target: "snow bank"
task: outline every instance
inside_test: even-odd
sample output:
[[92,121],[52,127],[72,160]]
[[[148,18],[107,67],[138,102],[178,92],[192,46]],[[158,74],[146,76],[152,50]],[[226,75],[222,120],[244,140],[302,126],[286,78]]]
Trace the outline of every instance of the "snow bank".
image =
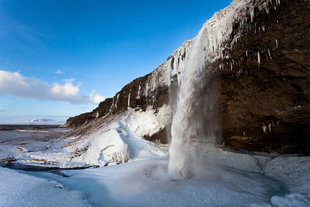
[[0,166],[0,206],[18,207],[22,206],[24,207],[61,206],[76,206],[74,207],[90,206],[85,199],[86,195],[76,191],[70,191],[66,189],[60,184],[56,182],[48,181],[44,179],[35,177],[17,172],[18,171],[2,168]]
[[81,164],[81,163],[85,164],[90,165],[104,166],[108,164],[113,164],[126,162],[131,158],[130,152],[130,148],[124,141],[119,132],[119,124],[113,122],[107,130],[92,135],[89,141],[85,147],[84,145],[85,152],[79,156],[74,157],[70,162],[72,166]]
[[93,166],[91,165],[99,166],[112,165],[129,161],[129,160],[142,159],[148,158],[154,156],[158,156],[163,157],[167,156],[167,150],[161,148],[157,145],[144,139],[143,136],[147,135],[151,135],[157,132],[165,126],[169,117],[169,113],[170,107],[164,106],[156,112],[152,109],[149,109],[144,112],[142,111],[134,111],[132,108],[125,113],[117,120],[93,133],[82,139],[88,140],[82,144],[71,146],[69,150],[73,148],[83,149],[83,153],[73,158],[64,165],[67,166],[79,166],[84,165]]
[[309,206],[310,204],[310,157],[291,157],[286,156],[282,157],[279,157],[272,160],[268,163],[264,169],[264,172],[269,176],[275,177],[275,178],[279,179],[288,185],[289,188],[292,193],[298,193],[306,196],[309,200]]

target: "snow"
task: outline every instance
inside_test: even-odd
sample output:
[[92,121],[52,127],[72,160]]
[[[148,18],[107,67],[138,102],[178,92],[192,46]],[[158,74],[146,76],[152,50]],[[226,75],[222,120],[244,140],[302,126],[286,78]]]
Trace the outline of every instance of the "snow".
[[132,131],[136,135],[140,137],[147,135],[151,136],[152,135],[165,127],[171,117],[171,107],[168,105],[164,105],[164,106],[158,109],[158,112],[154,112],[156,111],[150,107],[144,112],[142,111],[141,110],[130,114],[126,120],[126,123],[128,126]]
[[130,109],[118,119],[101,129],[92,133],[86,137],[79,143],[77,143],[64,149],[70,152],[76,151],[76,149],[85,149],[85,152],[63,163],[63,166],[70,167],[93,166],[99,166],[112,165],[129,161],[129,160],[142,159],[155,156],[167,156],[167,150],[159,147],[155,144],[144,139],[143,136],[147,135],[151,135],[157,132],[165,126],[169,117],[170,107],[165,105],[156,112],[154,109],[148,109],[144,112],[142,111],[135,111],[134,109]]
[[54,181],[50,181],[21,173],[16,171],[0,167],[0,206],[15,207],[23,206],[24,207],[40,207],[44,206],[48,207],[57,206],[73,206],[77,207],[90,206],[85,199],[86,195],[80,192],[74,191],[70,191],[64,188],[61,184]]
[[93,135],[92,139],[88,142],[86,148],[87,148],[86,152],[79,156],[75,157],[70,161],[70,165],[74,165],[76,162],[79,166],[80,163],[86,164],[92,166],[103,166],[109,164],[120,163],[127,162],[130,157],[130,150],[127,144],[125,143],[120,134],[117,130],[119,126],[117,124],[113,124],[107,131],[100,132],[94,135]]
[[[81,171],[68,171],[72,176],[71,186],[74,190],[74,183],[79,183],[83,182],[83,188],[91,194],[99,189],[105,190],[102,194],[106,196],[104,201],[107,206],[147,206],[151,207],[160,206],[176,206],[180,207],[184,206],[189,207],[193,206],[197,207],[204,206],[247,206],[251,203],[269,202],[273,192],[281,191],[282,185],[272,180],[257,173],[243,172],[229,168],[206,168],[203,174],[197,177],[183,180],[176,180],[170,177],[167,170],[168,159],[153,159],[151,160],[145,160],[137,161],[115,166],[111,166],[103,168],[88,169]],[[104,202],[96,198],[91,198],[90,202]],[[97,188],[90,187],[95,185]]]
[[310,157],[293,157],[286,156],[282,157],[278,157],[272,160],[268,163],[264,169],[267,175],[278,178],[279,179],[288,185],[289,188],[292,193],[299,193],[305,195],[310,199]]
[[[69,171],[65,171],[66,174],[72,175],[72,177],[59,180],[52,177],[48,180],[22,174],[12,170],[0,168],[0,176],[8,179],[0,179],[0,206],[42,206],[42,202],[47,206],[56,206],[63,199],[68,200],[68,206],[87,206],[85,194],[89,195],[88,200],[99,206],[103,204],[109,206],[245,206],[273,206],[277,207],[288,206],[309,206],[310,178],[309,172],[310,168],[310,157],[278,156],[265,154],[259,155],[253,155],[229,151],[216,147],[209,146],[206,150],[209,163],[200,167],[200,174],[193,178],[182,180],[174,180],[167,171],[168,159],[167,149],[145,140],[140,135],[149,132],[136,130],[132,122],[136,120],[142,120],[148,116],[150,128],[158,130],[160,124],[165,123],[164,111],[170,109],[164,107],[156,113],[151,108],[145,112],[132,110],[112,122],[107,128],[92,133],[82,140],[77,137],[71,137],[64,139],[54,139],[55,143],[50,143],[51,150],[43,150],[44,143],[32,142],[33,146],[24,145],[24,152],[20,151],[14,155],[18,159],[17,163],[21,163],[38,166],[80,167],[94,165],[98,166],[111,165],[106,167]],[[31,132],[7,132],[6,137],[11,133],[11,138],[20,139],[23,134],[31,136]],[[80,148],[80,155],[71,159],[72,155]],[[33,152],[28,152],[28,149],[37,149]],[[129,162],[119,165],[114,165],[125,161]],[[14,147],[13,141],[9,147]],[[87,146],[87,151],[81,150]],[[288,190],[282,183],[286,183]],[[49,163],[52,161],[59,164]],[[58,203],[55,205],[49,203]],[[41,164],[37,160],[41,160]]]
[[[138,159],[143,159],[155,156],[167,157],[167,148],[159,146],[142,138],[147,135],[150,136],[164,128],[171,116],[171,108],[167,104],[157,110],[149,108],[145,111],[137,111],[130,109],[122,114],[112,122],[98,128],[86,135],[78,137],[63,137],[48,131],[26,131],[0,132],[2,144],[0,142],[0,160],[15,160],[15,163],[27,165],[37,166],[70,168],[96,166],[112,165]],[[100,118],[97,118],[98,122],[100,122]]]
[[289,194],[284,197],[276,196],[274,196],[272,197],[271,202],[274,207],[308,207],[310,203],[310,200],[306,199],[303,195],[299,194]]
[[23,124],[39,125],[59,125],[64,123],[64,121],[55,120],[51,119],[42,119],[37,118],[30,120],[26,121],[25,120]]

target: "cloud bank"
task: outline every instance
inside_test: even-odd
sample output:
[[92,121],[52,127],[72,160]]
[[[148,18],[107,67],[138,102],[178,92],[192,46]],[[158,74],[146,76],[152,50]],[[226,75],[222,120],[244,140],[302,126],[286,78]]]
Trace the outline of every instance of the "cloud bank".
[[25,98],[32,98],[45,100],[64,101],[70,102],[76,104],[80,104],[93,103],[97,104],[104,100],[104,97],[97,94],[96,95],[94,90],[89,96],[82,95],[80,92],[80,85],[73,85],[73,79],[68,79],[64,81],[64,84],[55,83],[51,85],[43,81],[35,79],[28,78],[23,76],[18,72],[11,72],[0,70],[0,94],[7,94]]

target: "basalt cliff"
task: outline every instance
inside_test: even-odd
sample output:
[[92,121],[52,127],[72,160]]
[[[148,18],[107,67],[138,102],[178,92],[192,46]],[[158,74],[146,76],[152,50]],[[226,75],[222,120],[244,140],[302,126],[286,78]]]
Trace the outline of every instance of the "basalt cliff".
[[[211,52],[215,54],[207,67],[212,67],[214,77],[204,86],[206,93],[210,84],[216,84],[218,95],[218,111],[221,122],[221,128],[217,143],[231,149],[248,152],[266,152],[310,154],[310,27],[310,0],[234,0],[231,5],[217,13],[205,23],[206,29],[204,37],[207,44],[205,53]],[[69,118],[65,125],[72,129],[68,135],[83,136],[102,127],[108,127],[111,122],[116,120],[125,113],[152,113],[155,121],[147,123],[137,122],[136,131],[147,140],[168,143],[170,138],[170,129],[177,92],[183,76],[185,66],[195,39],[186,41],[161,65],[151,73],[136,79],[124,87],[112,98],[108,98],[91,112]]]

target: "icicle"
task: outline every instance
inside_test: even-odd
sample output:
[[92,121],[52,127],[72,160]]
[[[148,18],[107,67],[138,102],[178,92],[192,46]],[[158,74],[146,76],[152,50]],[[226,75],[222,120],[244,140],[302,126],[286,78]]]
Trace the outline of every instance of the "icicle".
[[266,50],[268,51],[268,55],[271,60],[272,60],[272,58],[271,54],[270,49]]
[[148,94],[149,86],[147,81],[145,88],[145,97],[148,97]]
[[261,62],[260,54],[261,53],[257,52],[257,62],[258,66],[259,66]]
[[223,68],[223,64],[220,64],[219,67],[220,72]]
[[109,114],[110,113],[114,105],[114,98],[113,98],[111,106],[109,110]]
[[272,131],[272,124],[270,123],[269,122],[268,127],[269,133],[273,132]]
[[252,23],[254,19],[254,10],[253,8],[250,12],[250,16],[251,22]]
[[139,85],[136,99],[140,99],[140,96],[141,86]]
[[130,108],[130,102],[131,90],[129,91],[128,100],[128,108]]
[[262,131],[266,134],[267,134],[267,130],[268,130],[267,126],[264,124],[262,127]]
[[119,93],[118,92],[115,104],[115,108],[117,109],[118,101],[119,97]]
[[278,44],[278,39],[275,39],[276,47],[278,50],[279,42]]

